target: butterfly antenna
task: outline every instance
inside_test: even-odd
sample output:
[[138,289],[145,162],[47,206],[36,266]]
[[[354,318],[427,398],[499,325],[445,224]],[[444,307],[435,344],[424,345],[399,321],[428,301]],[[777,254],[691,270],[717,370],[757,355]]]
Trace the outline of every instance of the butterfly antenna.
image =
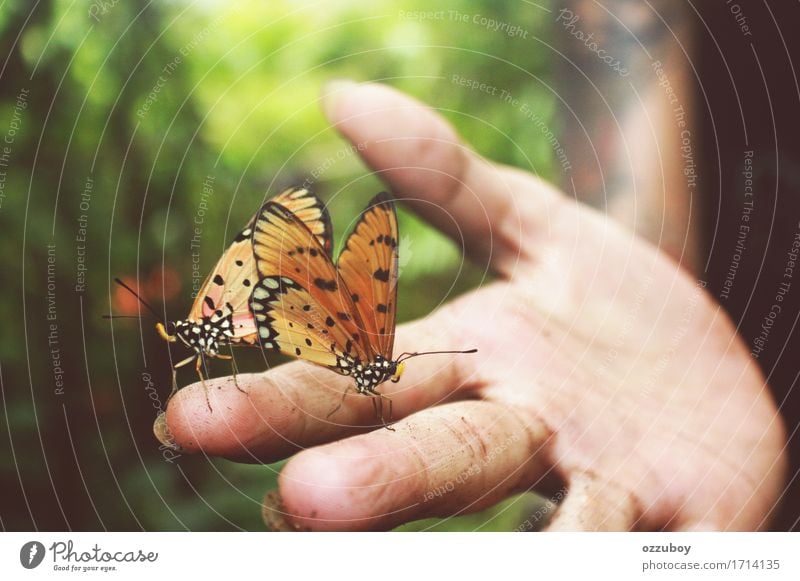
[[[113,280],[128,291],[139,300],[139,302],[147,308],[155,317],[159,322],[162,321],[162,317],[156,312],[154,308],[143,299],[140,295],[118,277]],[[104,318],[123,318],[126,316],[116,316],[113,315],[109,316],[104,316]],[[132,316],[129,318],[139,318],[141,317]]]
[[405,353],[401,354],[397,360],[397,364],[411,358],[423,355],[438,354],[467,354],[476,353],[479,349],[471,349],[469,350],[457,350],[435,351],[423,352]]

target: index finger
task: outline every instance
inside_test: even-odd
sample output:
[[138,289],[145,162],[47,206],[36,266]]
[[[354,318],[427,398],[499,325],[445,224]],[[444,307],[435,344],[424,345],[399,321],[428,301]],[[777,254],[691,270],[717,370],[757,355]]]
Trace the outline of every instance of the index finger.
[[[185,452],[201,452],[247,462],[270,462],[282,459],[302,449],[381,426],[369,398],[354,392],[352,378],[341,376],[325,368],[304,362],[291,362],[264,373],[238,375],[239,391],[231,377],[205,380],[210,408],[202,384],[196,383],[180,390],[169,402],[166,418],[170,439]],[[447,401],[467,390],[473,381],[480,353],[467,355],[440,355],[416,358],[408,366],[401,383],[382,383],[379,391],[393,400],[393,418],[399,419],[419,410]],[[458,330],[461,312],[468,301],[461,300],[444,307],[422,321],[403,325],[398,329],[397,342],[399,350],[420,351],[451,345],[460,347],[466,335]],[[350,394],[336,414],[327,417],[342,401],[342,394],[349,388]]]
[[532,258],[530,254],[535,245],[528,243],[529,237],[546,229],[549,215],[563,198],[554,187],[528,173],[488,162],[462,143],[451,125],[431,108],[387,86],[375,83],[359,84],[348,81],[334,81],[327,86],[323,96],[324,109],[330,121],[350,142],[363,145],[357,149],[368,165],[378,172],[395,194],[435,227],[448,235],[475,260],[489,263],[496,272],[510,276],[519,262]]

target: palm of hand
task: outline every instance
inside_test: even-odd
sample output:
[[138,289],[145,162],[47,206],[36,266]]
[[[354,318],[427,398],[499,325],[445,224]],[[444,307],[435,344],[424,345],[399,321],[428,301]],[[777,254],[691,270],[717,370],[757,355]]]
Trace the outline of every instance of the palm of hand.
[[480,397],[513,407],[529,426],[541,422],[552,438],[541,450],[573,486],[594,497],[570,514],[562,516],[565,528],[579,527],[588,510],[595,525],[604,528],[752,528],[764,525],[771,506],[770,495],[780,488],[782,429],[764,382],[722,309],[710,299],[703,287],[663,256],[586,208],[561,200],[546,226],[543,216],[525,228],[542,234],[525,244],[533,255],[512,274],[510,282],[482,292],[464,302],[467,312],[456,320],[469,320],[469,313],[486,313],[499,304],[490,325],[473,325],[491,333],[463,333],[493,360],[477,372]]

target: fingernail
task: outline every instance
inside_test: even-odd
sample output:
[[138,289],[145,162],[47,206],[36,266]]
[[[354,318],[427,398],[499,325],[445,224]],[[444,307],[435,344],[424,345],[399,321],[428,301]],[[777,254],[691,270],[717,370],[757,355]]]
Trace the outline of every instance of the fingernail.
[[322,100],[322,108],[324,113],[329,120],[333,120],[339,101],[346,91],[357,85],[357,83],[349,79],[332,79],[325,84],[322,88],[321,94]]
[[262,502],[262,518],[268,529],[274,532],[292,532],[300,530],[297,526],[289,522],[286,518],[287,514],[284,507],[280,493],[276,490],[267,492]]
[[178,452],[183,451],[181,447],[175,442],[166,422],[166,412],[161,412],[155,419],[153,427],[153,432],[157,440],[163,445],[169,449]]

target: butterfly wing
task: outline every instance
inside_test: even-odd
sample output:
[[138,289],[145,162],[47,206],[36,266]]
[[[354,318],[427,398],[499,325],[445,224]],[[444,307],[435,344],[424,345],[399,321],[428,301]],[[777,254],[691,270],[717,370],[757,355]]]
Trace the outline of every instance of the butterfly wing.
[[[219,260],[199,291],[187,319],[196,321],[204,317],[221,317],[233,313],[234,336],[230,341],[234,343],[256,344],[257,339],[256,334],[257,328],[247,304],[258,277],[252,246],[253,226],[260,213],[259,211],[237,235],[227,250]],[[308,228],[318,240],[320,245],[329,253],[332,247],[332,230],[330,218],[325,206],[309,189],[300,187],[290,187],[277,195],[266,203],[277,203],[293,212]]]
[[361,360],[350,332],[341,321],[337,321],[311,293],[294,280],[280,276],[268,276],[261,279],[254,289],[251,306],[258,329],[261,346],[322,365],[348,376],[354,367]]
[[260,281],[253,292],[251,304],[262,346],[278,350],[287,355],[304,358],[344,373],[336,361],[344,356],[353,361],[365,363],[373,360],[374,355],[364,331],[364,327],[349,291],[333,264],[329,255],[301,220],[278,204],[269,202],[263,207],[255,226],[253,249]]
[[394,202],[390,194],[384,192],[374,197],[361,215],[338,258],[337,267],[341,277],[351,291],[355,306],[364,324],[370,341],[375,351],[387,359],[391,359],[394,340],[398,270],[398,226]]
[[[307,188],[299,187],[291,187],[269,200],[286,208],[302,221],[309,230],[317,239],[326,252],[330,255],[333,245],[331,220],[327,209],[322,201]],[[261,212],[257,212],[247,226],[251,229]]]

